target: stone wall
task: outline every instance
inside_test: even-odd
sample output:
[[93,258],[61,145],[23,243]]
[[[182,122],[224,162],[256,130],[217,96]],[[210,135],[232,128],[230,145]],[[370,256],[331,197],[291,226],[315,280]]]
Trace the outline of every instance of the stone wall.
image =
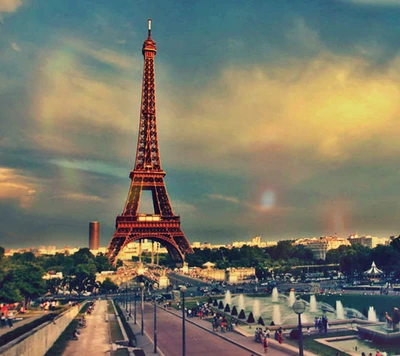
[[3,356],[44,356],[46,353],[79,312],[80,307],[75,306],[70,308],[61,314],[55,319],[55,323],[51,321],[41,325],[29,332],[12,341],[6,345],[0,348],[0,354]]

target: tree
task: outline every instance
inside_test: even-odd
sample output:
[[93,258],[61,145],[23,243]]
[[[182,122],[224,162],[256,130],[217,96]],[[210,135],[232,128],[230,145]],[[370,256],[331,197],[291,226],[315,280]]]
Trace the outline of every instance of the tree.
[[254,323],[255,321],[254,317],[252,312],[250,312],[247,320],[248,323]]
[[238,319],[242,320],[246,319],[245,313],[243,309],[242,309],[239,314],[238,317]]
[[230,307],[228,303],[227,303],[224,309],[224,312],[229,313],[230,313],[231,309],[230,311]]
[[238,314],[236,306],[233,306],[231,313],[232,316],[237,316]]
[[15,286],[19,291],[24,298],[24,305],[28,305],[29,301],[33,298],[39,297],[41,295],[45,292],[45,281],[43,280],[44,270],[40,267],[33,264],[26,264],[15,267],[17,268],[11,272]]
[[72,255],[73,259],[74,259],[75,265],[82,264],[91,263],[89,262],[94,262],[95,259],[93,254],[90,252],[89,248],[82,248]]
[[222,300],[221,300],[218,305],[218,309],[222,309],[220,310],[224,309],[224,306]]
[[111,279],[107,277],[100,286],[100,291],[101,293],[105,293],[116,292],[118,289],[118,285],[114,283]]
[[260,316],[258,320],[258,324],[264,326],[265,326],[265,324],[261,316]]
[[400,254],[400,235],[394,239],[393,240],[390,244],[396,252]]

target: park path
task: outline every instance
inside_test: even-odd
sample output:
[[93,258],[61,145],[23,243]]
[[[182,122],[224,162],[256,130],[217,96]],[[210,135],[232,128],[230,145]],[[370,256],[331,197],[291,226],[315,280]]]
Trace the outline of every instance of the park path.
[[107,300],[97,300],[95,306],[94,311],[89,315],[86,316],[86,328],[79,329],[80,333],[78,340],[70,340],[62,356],[74,356],[82,354],[86,356],[97,355],[109,355],[110,353],[111,347],[109,335],[109,325],[106,320],[107,306]]

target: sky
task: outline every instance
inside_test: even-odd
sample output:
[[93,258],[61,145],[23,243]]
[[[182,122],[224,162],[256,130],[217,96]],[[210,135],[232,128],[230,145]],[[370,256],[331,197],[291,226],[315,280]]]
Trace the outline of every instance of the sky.
[[399,234],[400,203],[400,52],[400,0],[223,0],[219,1],[137,0],[0,0],[0,246],[7,248],[38,246],[88,246],[88,223],[95,220],[101,224],[101,246],[107,246],[114,232],[116,216],[122,213],[130,185],[129,174],[134,165],[138,129],[143,65],[142,45],[147,36],[147,18],[153,18],[152,35],[157,44],[155,65],[158,132],[162,166],[166,173],[166,184],[174,213],[181,216],[181,226],[190,242],[229,243],[233,241],[247,241],[258,235],[265,241],[337,234],[343,237],[355,233],[382,237]]

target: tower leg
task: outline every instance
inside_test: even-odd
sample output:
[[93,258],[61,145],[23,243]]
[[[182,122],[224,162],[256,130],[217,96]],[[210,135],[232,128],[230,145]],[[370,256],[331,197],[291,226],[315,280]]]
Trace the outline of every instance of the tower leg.
[[152,241],[151,257],[151,264],[154,265],[154,241]]
[[158,242],[157,245],[157,253],[156,251],[157,257],[157,264],[159,267],[159,248],[160,244]]
[[142,240],[139,240],[139,264],[143,263],[142,262]]

